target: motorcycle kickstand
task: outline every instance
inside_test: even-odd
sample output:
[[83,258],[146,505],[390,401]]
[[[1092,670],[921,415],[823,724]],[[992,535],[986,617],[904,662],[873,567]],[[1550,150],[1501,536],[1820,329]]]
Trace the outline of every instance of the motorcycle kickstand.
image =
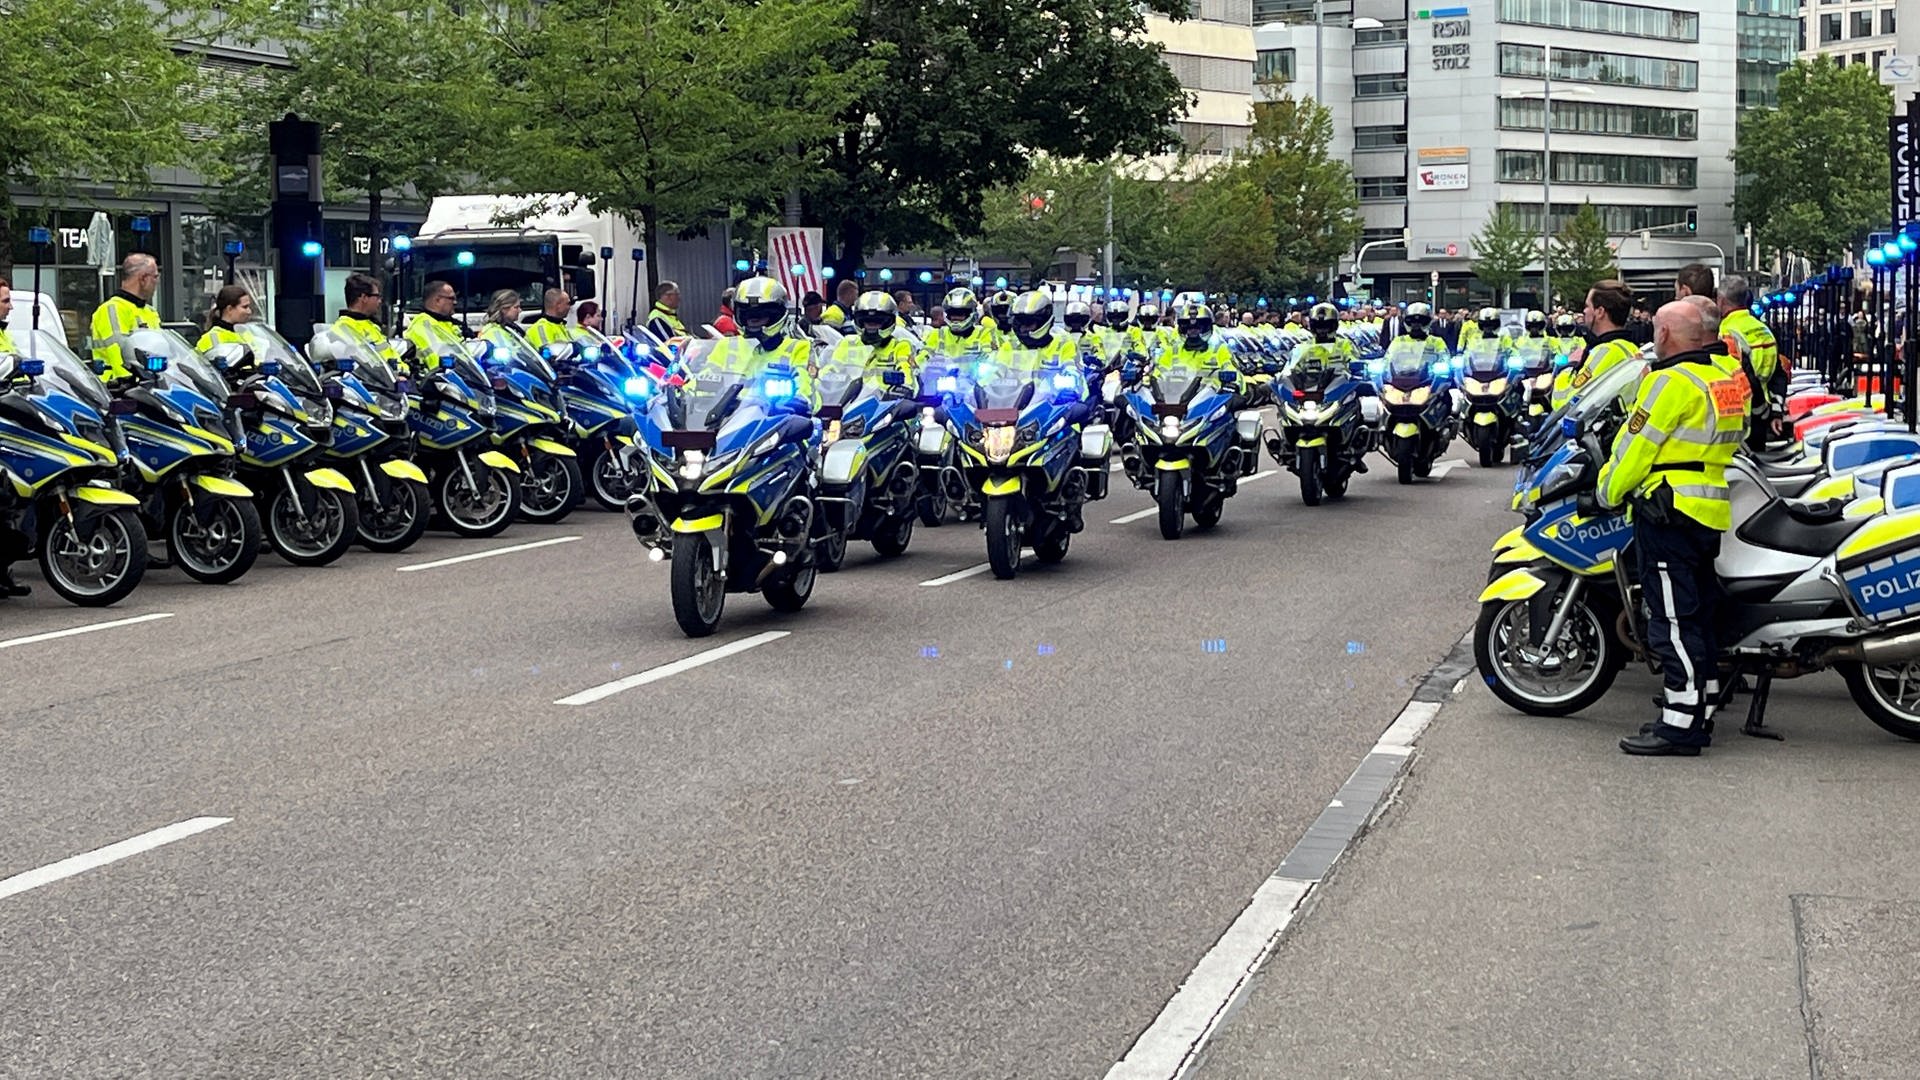
[[[1768,701],[1773,676],[1770,670],[1763,669],[1757,675],[1746,720],[1742,728],[1743,735],[1777,741],[1784,741],[1784,735],[1765,726],[1764,715]],[[1731,697],[1731,689],[1726,694]]]

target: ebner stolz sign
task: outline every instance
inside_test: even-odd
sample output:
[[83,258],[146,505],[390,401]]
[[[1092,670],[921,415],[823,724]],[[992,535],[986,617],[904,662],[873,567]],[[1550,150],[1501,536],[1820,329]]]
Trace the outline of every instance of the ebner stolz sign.
[[[1438,71],[1462,71],[1470,69],[1471,47],[1467,40],[1471,31],[1470,20],[1464,17],[1442,18],[1443,11],[1433,11],[1431,55],[1432,69]],[[1446,9],[1447,15],[1456,12],[1464,13],[1465,9]]]

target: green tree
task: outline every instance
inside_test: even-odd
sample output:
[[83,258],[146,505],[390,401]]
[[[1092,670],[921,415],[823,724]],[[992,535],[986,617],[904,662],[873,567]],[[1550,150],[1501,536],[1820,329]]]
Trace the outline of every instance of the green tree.
[[1027,264],[1031,278],[1038,280],[1055,264],[1059,251],[1092,252],[1103,246],[1105,203],[1109,170],[1101,164],[1042,158],[1022,182],[993,189],[982,201],[982,227],[972,247],[975,252],[1009,256]]
[[1779,76],[1779,109],[1752,112],[1743,117],[1740,141],[1732,156],[1744,181],[1733,204],[1738,223],[1753,226],[1758,244],[1765,249],[1804,256],[1819,265],[1833,260],[1871,229],[1888,224],[1890,167],[1886,150],[1887,118],[1891,108],[1890,94],[1867,65],[1838,66],[1825,56],[1796,63]]
[[[662,234],[692,231],[727,217],[737,204],[767,201],[807,177],[810,165],[797,148],[827,136],[839,115],[878,72],[871,60],[844,55],[855,21],[854,0],[761,0],[750,5],[720,0],[528,0],[501,32],[509,103],[525,122],[502,168],[504,176],[530,191],[575,192],[597,212],[616,212],[641,226],[648,249],[656,251]],[[658,285],[658,260],[645,261],[650,294]]]
[[1352,250],[1363,233],[1352,169],[1328,153],[1333,134],[1330,111],[1312,100],[1294,98],[1283,84],[1268,84],[1275,96],[1255,103],[1248,147],[1238,160],[1248,179],[1266,197],[1271,225],[1267,232],[1273,253],[1267,281],[1270,291],[1283,291],[1324,281],[1326,272],[1340,256]]
[[[253,114],[270,120],[288,111],[321,125],[327,199],[363,195],[368,199],[369,267],[377,265],[385,193],[407,191],[420,199],[453,192],[477,176],[492,176],[505,150],[499,91],[493,75],[495,39],[476,7],[449,0],[333,0],[284,30],[290,67],[273,75],[264,96],[267,106]],[[265,153],[264,126],[257,122],[242,136],[253,152],[234,154],[234,182],[266,171],[248,167]]]
[[1480,233],[1473,238],[1474,260],[1473,273],[1479,281],[1494,290],[1504,306],[1510,303],[1512,289],[1523,281],[1526,267],[1540,256],[1540,239],[1523,225],[1507,206],[1500,204],[1488,219]]
[[1276,224],[1272,200],[1245,165],[1222,165],[1170,189],[1165,280],[1181,288],[1199,287],[1210,294],[1254,292],[1272,271]]
[[73,194],[82,183],[138,192],[156,169],[204,164],[206,144],[195,135],[222,127],[225,120],[194,41],[251,38],[261,11],[252,1],[214,7],[210,0],[98,0],[80,6],[68,0],[0,0],[0,155],[0,266],[12,249],[8,234],[14,211],[7,189],[21,186],[52,197]]
[[830,68],[840,72],[871,58],[884,64],[883,75],[837,113],[833,131],[805,140],[825,171],[805,187],[809,213],[828,227],[842,273],[857,266],[870,246],[904,248],[935,245],[979,231],[986,193],[1022,181],[1036,155],[1092,160],[1157,153],[1171,144],[1171,130],[1188,101],[1161,57],[1161,46],[1144,38],[1146,10],[1183,18],[1188,6],[1180,0],[1063,0],[1038,7],[1009,0],[982,0],[958,5],[939,0],[858,0],[858,11],[844,23],[853,31],[826,54]]
[[1595,282],[1616,276],[1617,257],[1609,235],[1597,211],[1589,201],[1582,206],[1554,238],[1551,256],[1551,273],[1560,293],[1566,296],[1583,295]]

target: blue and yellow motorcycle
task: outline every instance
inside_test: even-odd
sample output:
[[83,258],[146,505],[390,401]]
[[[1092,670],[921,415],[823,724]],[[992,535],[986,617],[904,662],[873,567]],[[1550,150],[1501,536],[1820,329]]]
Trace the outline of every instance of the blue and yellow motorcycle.
[[136,497],[112,486],[122,461],[99,397],[47,373],[45,360],[32,356],[0,353],[0,560],[36,559],[49,585],[64,599],[81,606],[107,606],[127,597],[141,581],[148,563],[148,542]]
[[761,592],[776,611],[797,612],[809,601],[816,579],[815,544],[826,528],[815,497],[816,427],[804,389],[804,374],[782,365],[751,373],[728,370],[713,363],[714,340],[688,341],[676,371],[660,383],[639,423],[640,436],[626,454],[637,488],[627,507],[632,528],[653,562],[671,562],[671,596],[676,622],[688,637],[705,637],[719,628],[727,594]]
[[1315,507],[1325,498],[1344,498],[1353,473],[1364,470],[1364,456],[1378,446],[1380,432],[1365,416],[1363,400],[1375,392],[1370,383],[1353,376],[1343,351],[1322,343],[1308,342],[1298,345],[1274,392],[1279,429],[1267,438],[1267,448],[1276,461],[1297,476],[1304,504]]
[[1473,342],[1455,361],[1466,402],[1466,415],[1462,427],[1465,441],[1476,451],[1481,468],[1492,468],[1512,451],[1516,462],[1525,455],[1524,445],[1515,447],[1515,438],[1526,421],[1528,384],[1525,378],[1528,362],[1527,357],[1491,338]]
[[1392,343],[1382,360],[1372,362],[1380,396],[1387,407],[1387,429],[1383,450],[1396,467],[1400,484],[1408,484],[1430,475],[1436,459],[1455,437],[1457,420],[1453,398],[1452,363],[1436,340],[1430,339],[1425,343],[1403,340]]
[[913,423],[921,407],[905,394],[906,374],[888,365],[884,370],[870,369],[866,360],[872,350],[855,339],[843,339],[817,368],[813,387],[822,403],[815,413],[824,424],[818,498],[828,527],[815,558],[822,571],[838,570],[850,540],[869,540],[880,555],[892,557],[906,552],[918,514],[918,481]]
[[493,442],[521,467],[521,500],[518,514],[525,520],[540,524],[555,524],[565,519],[585,497],[585,485],[577,453],[567,442],[574,430],[557,371],[525,339],[504,328],[490,327],[482,340],[489,344],[485,366],[493,378],[496,406],[493,422]]
[[490,447],[496,403],[493,378],[482,368],[479,356],[489,345],[472,341],[451,346],[439,355],[415,359],[417,398],[406,416],[416,440],[416,462],[426,474],[435,506],[453,532],[463,537],[484,538],[497,535],[510,526],[520,507],[520,467],[502,451]]
[[[358,512],[357,543],[371,551],[393,554],[408,549],[423,535],[431,520],[431,499],[426,472],[413,462],[414,440],[409,420],[411,383],[399,377],[392,364],[359,338],[328,327],[317,329],[307,353],[320,373],[325,395],[333,405],[332,438],[325,455],[354,483]],[[299,355],[277,334],[262,327],[251,335],[257,354],[279,357],[285,367]],[[244,324],[243,332],[259,325]]]
[[1257,419],[1251,432],[1242,432],[1232,404],[1240,372],[1229,366],[1212,373],[1189,364],[1176,363],[1151,373],[1123,394],[1135,441],[1122,451],[1123,467],[1135,486],[1152,494],[1157,504],[1159,529],[1164,540],[1181,538],[1188,513],[1202,529],[1219,523],[1226,499],[1236,493],[1238,481],[1255,461],[1252,437],[1257,436]]
[[623,510],[632,492],[632,484],[622,465],[622,449],[631,445],[637,429],[635,401],[644,400],[651,389],[646,369],[632,362],[628,355],[651,358],[657,350],[663,357],[666,350],[647,334],[629,335],[626,348],[594,330],[576,327],[574,340],[547,347],[548,357],[560,381],[567,417],[572,427],[571,444],[576,450],[587,493],[606,510]]
[[918,413],[914,431],[914,455],[917,483],[917,512],[921,523],[932,528],[944,524],[950,511],[958,509],[964,518],[971,494],[959,467],[959,452],[945,419],[952,404],[971,391],[970,374],[985,357],[980,352],[951,356],[935,353],[925,355],[919,368]]
[[978,493],[990,568],[1002,581],[1017,576],[1023,543],[1030,543],[1041,563],[1058,563],[1066,557],[1073,534],[1082,530],[1084,504],[1105,497],[1112,438],[1106,424],[1091,423],[1090,388],[1077,367],[1013,365],[994,359],[977,366],[971,395],[950,407],[949,424],[961,453],[961,468],[971,490]]

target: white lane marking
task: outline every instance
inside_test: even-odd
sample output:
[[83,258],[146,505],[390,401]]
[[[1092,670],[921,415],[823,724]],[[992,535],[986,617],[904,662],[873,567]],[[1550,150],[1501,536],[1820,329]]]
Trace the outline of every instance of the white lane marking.
[[[920,582],[920,587],[934,587],[941,586],[969,578],[991,570],[991,563],[982,563],[945,575]],[[1031,548],[1023,548],[1020,555],[1024,558],[1034,557],[1035,551]]]
[[1241,484],[1245,484],[1275,475],[1281,470],[1275,469],[1267,469],[1245,478],[1239,481]]
[[398,572],[411,572],[431,569],[544,547],[582,540],[582,536],[574,535],[552,538],[539,541],[476,552],[435,561],[396,568]]
[[233,819],[221,817],[197,817],[160,828],[72,857],[0,880],[0,900],[5,898],[79,874],[229,823]]
[[1234,922],[1198,964],[1147,1031],[1142,1034],[1124,1058],[1107,1071],[1105,1080],[1165,1080],[1182,1075],[1223,1019],[1229,1004],[1237,999],[1298,912],[1313,883],[1270,876]]
[[1144,519],[1154,515],[1158,512],[1158,505],[1114,519],[1110,523],[1116,525],[1125,524]]
[[0,641],[0,650],[14,647],[120,627],[171,618],[174,613],[152,613],[144,615],[91,624]]
[[791,635],[791,631],[778,630],[764,632],[736,641],[556,700],[553,704],[570,706],[591,704],[618,693],[657,681]]
[[1457,469],[1466,466],[1467,462],[1461,459],[1451,459],[1434,464],[1431,473],[1432,479],[1442,479]]

